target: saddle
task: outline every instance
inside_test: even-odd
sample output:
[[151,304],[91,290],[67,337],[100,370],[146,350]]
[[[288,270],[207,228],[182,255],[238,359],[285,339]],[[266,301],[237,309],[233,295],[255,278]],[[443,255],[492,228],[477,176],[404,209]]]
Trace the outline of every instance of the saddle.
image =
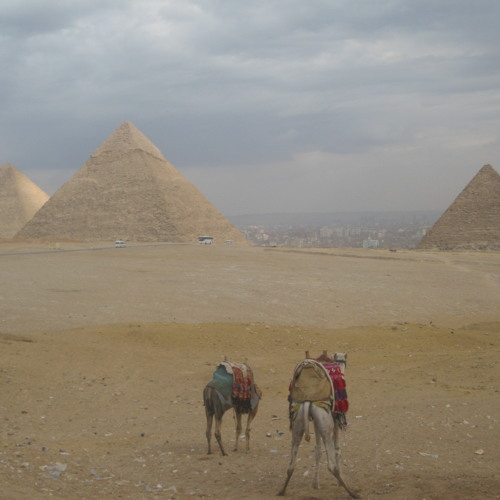
[[347,425],[345,414],[348,409],[348,403],[345,379],[340,365],[332,358],[323,353],[319,358],[314,359],[308,358],[299,363],[295,368],[289,389],[290,415],[292,419],[297,409],[297,406],[307,401],[330,410],[339,423],[342,429]]
[[295,367],[294,374],[289,389],[290,395],[290,399],[298,403],[302,403],[306,401],[318,401],[329,400],[334,393],[332,380],[330,378],[328,373],[323,364],[313,359],[305,359]]
[[233,406],[238,413],[249,413],[252,409],[252,399],[255,395],[255,391],[253,373],[250,367],[245,364],[235,363],[227,361],[223,361],[218,366],[213,375],[213,378],[209,385],[217,389],[226,399],[230,398]]

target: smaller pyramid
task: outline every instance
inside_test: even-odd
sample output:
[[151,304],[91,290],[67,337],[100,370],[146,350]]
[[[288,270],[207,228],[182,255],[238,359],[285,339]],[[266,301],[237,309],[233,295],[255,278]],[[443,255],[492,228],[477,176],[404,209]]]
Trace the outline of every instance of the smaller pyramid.
[[416,248],[420,249],[461,250],[500,250],[500,176],[491,165],[484,165],[438,220],[431,229],[422,239]]
[[175,167],[167,161],[159,149],[138,129],[131,122],[125,121],[91,154],[89,159],[74,176],[59,189],[44,206],[16,235],[20,238],[45,238],[90,241],[122,240],[144,242],[195,243],[200,236],[211,236],[218,244],[230,240],[236,244],[248,245],[246,238],[209,202],[195,186],[185,179]]
[[26,175],[21,172],[11,164],[7,163],[0,166],[0,238],[13,238],[16,234],[34,215],[45,203],[50,198],[47,194],[30,180]]

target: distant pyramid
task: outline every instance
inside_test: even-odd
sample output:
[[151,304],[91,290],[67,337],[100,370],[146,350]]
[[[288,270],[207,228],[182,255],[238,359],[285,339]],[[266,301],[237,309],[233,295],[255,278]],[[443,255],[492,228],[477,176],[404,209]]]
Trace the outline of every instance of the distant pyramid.
[[433,249],[450,250],[459,249],[482,250],[500,250],[500,176],[491,165],[485,165],[480,170],[420,242],[417,248],[422,249]]
[[21,238],[46,238],[91,241],[122,239],[127,241],[193,243],[202,235],[213,237],[216,243],[230,240],[237,244],[248,244],[244,236],[189,182],[166,160],[158,148],[153,144],[130,122],[126,121],[97,149],[79,171],[55,193],[17,235]]
[[47,194],[37,186],[24,174],[11,164],[7,163],[0,166],[0,238],[12,238],[33,216],[49,198]]

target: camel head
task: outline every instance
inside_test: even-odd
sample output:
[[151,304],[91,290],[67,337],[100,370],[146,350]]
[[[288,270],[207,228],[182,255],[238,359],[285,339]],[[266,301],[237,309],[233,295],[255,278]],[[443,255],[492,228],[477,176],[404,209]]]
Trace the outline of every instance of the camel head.
[[339,365],[343,374],[345,373],[345,371],[347,363],[347,353],[335,353],[333,356],[333,361]]

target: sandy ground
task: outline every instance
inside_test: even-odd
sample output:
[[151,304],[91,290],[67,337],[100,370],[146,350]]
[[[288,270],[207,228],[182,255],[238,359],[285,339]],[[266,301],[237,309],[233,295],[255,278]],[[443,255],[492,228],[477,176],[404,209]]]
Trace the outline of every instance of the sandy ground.
[[[499,409],[500,253],[467,253],[341,249],[276,249],[177,245],[132,246],[116,250],[107,243],[84,249],[78,243],[32,244],[0,242],[0,500],[43,499],[73,500],[94,499],[274,498],[284,480],[290,453],[286,395],[291,372],[306,350],[319,355],[323,349],[348,352],[347,380],[350,406],[347,431],[342,434],[342,465],[346,481],[366,499],[484,499],[500,497]],[[265,395],[252,429],[251,451],[230,452],[230,457],[206,454],[205,420],[201,394],[214,369],[223,358],[249,362]],[[320,490],[312,490],[313,444],[303,443],[286,498],[293,499],[349,498],[329,474],[323,459]],[[230,451],[235,439],[231,413],[224,417],[223,438]]]

